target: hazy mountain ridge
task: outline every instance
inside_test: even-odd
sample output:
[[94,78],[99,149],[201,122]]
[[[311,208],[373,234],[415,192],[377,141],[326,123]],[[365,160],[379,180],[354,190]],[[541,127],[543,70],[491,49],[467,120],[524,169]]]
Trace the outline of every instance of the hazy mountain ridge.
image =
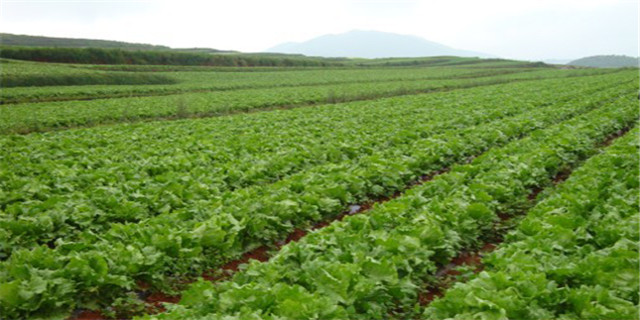
[[593,56],[581,58],[567,63],[568,65],[590,67],[610,68],[625,67],[639,67],[639,58],[622,55],[596,55],[598,56]]
[[490,58],[497,57],[489,54],[453,48],[415,36],[373,31],[364,31],[356,30],[345,33],[324,35],[299,43],[291,42],[283,43],[268,49],[264,52],[295,53],[311,56],[338,57],[380,58],[395,57],[412,57],[445,56],[477,57]]

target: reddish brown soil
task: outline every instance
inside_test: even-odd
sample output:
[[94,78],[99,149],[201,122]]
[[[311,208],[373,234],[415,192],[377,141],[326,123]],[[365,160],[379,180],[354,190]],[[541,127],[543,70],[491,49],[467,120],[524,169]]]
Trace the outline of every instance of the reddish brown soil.
[[543,189],[539,187],[535,187],[528,196],[528,200],[533,201],[535,200],[538,195]]
[[509,215],[509,214],[501,212],[498,212],[497,215],[501,221],[506,221],[511,219],[513,217]]
[[[147,296],[143,298],[145,305],[145,311],[149,314],[153,314],[162,312],[167,311],[162,303],[178,303],[180,299],[180,296],[170,296],[158,291],[156,291],[151,293]],[[104,315],[99,311],[86,310],[82,310],[74,315],[69,319],[78,320],[108,320],[112,318],[110,318]],[[138,285],[146,291],[150,287],[145,283],[139,282]],[[125,318],[119,317],[118,319],[127,319]]]
[[269,261],[268,260],[270,257],[269,251],[269,247],[265,246],[261,246],[242,255],[241,258],[234,260],[228,262],[219,268],[205,271],[202,275],[203,278],[211,282],[217,282],[223,280],[227,278],[231,275],[239,270],[240,265],[247,263],[251,260],[257,260],[261,262]]
[[463,252],[451,260],[450,263],[440,268],[436,273],[436,277],[440,280],[437,285],[431,286],[426,291],[419,293],[418,300],[421,306],[425,306],[432,302],[437,297],[441,297],[449,286],[456,282],[455,277],[460,275],[460,272],[455,268],[462,266],[466,266],[473,267],[473,273],[480,273],[484,268],[482,261],[482,257],[486,254],[494,250],[497,246],[498,242],[487,242],[479,250],[468,252],[470,251]]
[[71,319],[78,320],[104,320],[108,319],[99,312],[98,311],[84,310],[74,315],[76,316]]
[[157,291],[150,294],[145,300],[146,308],[146,312],[151,314],[154,313],[158,313],[166,311],[165,307],[164,307],[163,303],[178,303],[180,299],[180,296],[170,296],[165,294]]
[[628,126],[620,130],[609,136],[606,140],[601,143],[600,142],[600,146],[607,146],[611,144],[614,140],[622,136],[628,132],[629,131],[630,131],[633,126]]
[[565,169],[557,173],[555,177],[554,175],[553,182],[554,184],[558,184],[564,181],[569,177],[572,172],[573,171],[569,169]]
[[425,306],[429,304],[434,300],[439,297],[443,297],[443,292],[441,291],[439,287],[434,287],[425,292],[420,293],[418,297],[418,301],[421,306]]

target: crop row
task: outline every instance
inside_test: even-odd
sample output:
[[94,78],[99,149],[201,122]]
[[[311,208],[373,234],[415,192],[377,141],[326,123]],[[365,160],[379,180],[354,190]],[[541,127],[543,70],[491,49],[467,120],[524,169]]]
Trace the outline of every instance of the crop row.
[[[83,231],[103,233],[113,223],[135,222],[159,214],[180,210],[188,210],[204,200],[218,197],[225,198],[226,194],[252,186],[268,185],[279,180],[316,167],[351,164],[364,157],[392,155],[400,150],[410,155],[412,146],[439,134],[451,134],[463,128],[482,124],[488,126],[514,116],[521,117],[535,105],[548,111],[561,105],[591,107],[629,89],[629,85],[615,86],[593,83],[592,79],[567,84],[562,95],[557,95],[556,81],[544,81],[534,85],[512,85],[448,93],[295,111],[176,124],[187,133],[171,128],[153,128],[151,124],[132,129],[116,127],[111,130],[101,129],[54,134],[48,139],[33,137],[16,137],[4,139],[5,152],[0,162],[7,170],[1,173],[3,192],[0,196],[0,207],[5,213],[0,218],[0,252],[6,257],[17,248],[28,248],[60,239],[67,242]],[[501,97],[502,108],[494,108],[497,95]],[[504,92],[520,92],[508,99]],[[218,133],[212,136],[212,127]],[[169,146],[182,145],[179,149]]]
[[[435,80],[491,76],[532,71],[544,73],[554,73],[553,70],[518,68],[499,70],[472,70],[456,68],[394,69],[393,68],[380,69],[310,70],[271,72],[158,72],[151,74],[160,77],[166,77],[179,83],[167,85],[159,85],[155,84],[130,86],[112,85],[59,86],[32,88],[4,88],[0,96],[0,104],[59,100],[92,99],[135,96],[163,95],[199,91],[224,91],[231,90],[338,84],[345,84],[359,82],[381,82],[419,80]],[[61,65],[52,66],[41,63],[2,63],[9,67],[7,77],[19,80],[37,76],[55,78],[66,76],[83,76],[101,74],[120,74],[124,75],[137,73],[99,71]],[[608,73],[612,71],[575,70],[567,72],[558,70],[554,72],[560,75],[569,74],[583,75]],[[62,70],[69,70],[68,74]]]
[[[221,115],[263,109],[282,107],[369,99],[390,96],[412,94],[437,90],[471,87],[548,77],[565,76],[561,74],[548,71],[541,73],[537,71],[517,74],[478,78],[443,80],[373,82],[365,83],[337,84],[317,86],[259,89],[196,93],[168,96],[127,98],[103,100],[59,102],[0,106],[0,133],[43,131],[66,127],[85,126],[150,119]],[[613,74],[589,77],[601,79],[615,83],[632,77],[635,73],[627,72],[619,72]],[[558,85],[568,83],[559,79]]]
[[[64,312],[78,306],[91,307],[98,301],[105,303],[136,287],[135,280],[142,280],[160,287],[173,277],[197,274],[207,267],[216,266],[258,245],[269,243],[291,232],[295,227],[338,214],[350,204],[365,201],[371,197],[388,195],[403,188],[410,181],[423,174],[435,171],[483,151],[495,145],[503,144],[530,132],[597,107],[586,99],[555,104],[540,108],[534,105],[529,113],[433,136],[408,144],[340,164],[331,164],[315,167],[272,184],[244,189],[151,218],[136,224],[114,224],[107,232],[96,234],[89,232],[82,234],[81,241],[71,242],[59,241],[54,249],[41,247],[31,250],[18,250],[0,265],[0,280],[15,290],[24,291],[37,284],[39,290],[28,298],[12,304],[2,303],[2,310],[12,314],[30,315],[49,312]],[[634,110],[627,107],[616,109],[627,117],[633,117]]]
[[637,128],[617,141],[604,153],[591,158],[550,196],[533,208],[515,231],[510,234],[505,244],[485,259],[486,270],[470,281],[450,289],[442,299],[436,300],[424,311],[423,318],[433,319],[634,319],[638,317],[639,269],[638,249],[639,229],[638,203],[640,191],[638,185],[639,144]]
[[99,84],[102,85],[148,85],[171,84],[178,83],[175,79],[162,75],[138,73],[118,73],[94,72],[96,73],[76,74],[51,76],[46,74],[42,75],[24,75],[26,76],[4,75],[0,80],[0,84],[3,88],[20,87],[30,87],[30,90],[38,90],[31,87],[46,86],[73,86]]
[[439,265],[447,263],[462,249],[480,245],[482,236],[490,232],[499,219],[498,214],[511,215],[524,211],[531,206],[530,194],[533,189],[549,186],[554,176],[565,169],[573,167],[597,151],[597,145],[613,133],[635,122],[639,114],[633,96],[630,95],[604,107],[543,130],[536,131],[531,137],[516,141],[502,148],[492,149],[469,164],[455,167],[451,171],[411,190],[403,196],[377,206],[366,214],[349,217],[311,234],[296,243],[290,243],[266,263],[253,261],[230,281],[214,284],[202,280],[194,284],[184,293],[181,305],[172,307],[168,313],[146,318],[155,319],[357,319],[386,319],[390,313],[405,310],[409,315],[416,305],[420,287],[434,277]]
[[[176,84],[177,80],[164,74],[145,73],[135,72],[113,72],[75,68],[62,64],[32,63],[0,59],[0,68],[2,68],[2,76],[0,79],[0,85],[4,91],[12,87],[60,86],[100,84],[105,85],[142,84]],[[21,90],[35,90],[32,88],[27,88]],[[5,93],[1,92],[0,97],[4,97]]]
[[463,80],[418,80],[375,82],[360,82],[344,84],[335,84],[303,87],[297,86],[292,87],[205,92],[165,96],[114,98],[105,100],[56,102],[0,106],[0,133],[24,133],[78,126],[89,126],[107,123],[125,122],[148,119],[177,118],[221,115],[269,108],[368,99],[379,97],[431,91],[439,89],[483,85],[509,80],[489,78],[480,80],[473,79]]

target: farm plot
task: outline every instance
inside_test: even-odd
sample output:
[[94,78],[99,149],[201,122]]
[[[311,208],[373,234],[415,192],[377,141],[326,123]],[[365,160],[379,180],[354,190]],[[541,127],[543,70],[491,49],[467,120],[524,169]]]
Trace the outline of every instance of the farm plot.
[[[123,128],[62,132],[51,136],[51,140],[13,136],[5,138],[3,143],[9,151],[2,156],[4,188],[5,192],[0,199],[6,214],[0,222],[4,230],[1,252],[6,256],[14,249],[73,239],[83,231],[104,232],[113,223],[137,222],[156,215],[180,211],[188,211],[202,202],[239,191],[267,194],[271,191],[257,190],[291,178],[299,179],[310,170],[323,176],[339,170],[335,166],[347,171],[367,159],[403,163],[394,159],[402,155],[411,156],[418,145],[462,136],[475,125],[497,130],[525,118],[555,121],[590,108],[632,89],[630,85],[612,85],[599,79],[588,78],[589,86],[576,82],[566,87],[563,95],[556,94],[557,81],[542,81],[535,85],[518,84],[427,96],[382,100],[371,103],[361,103],[275,113],[224,118],[208,121],[168,123],[164,126],[145,124]],[[383,185],[363,186],[356,199],[349,195],[342,202],[366,200],[366,194],[381,196],[390,193]],[[407,177],[387,172],[390,182],[400,186],[413,176],[424,174],[419,167],[405,169]],[[504,107],[492,110],[496,97],[512,91],[521,92],[509,100],[502,98]],[[166,147],[176,143],[176,135],[183,143],[180,149]],[[555,110],[552,118],[547,110]]]
[[[128,123],[132,119],[174,120],[176,96],[8,105],[1,107],[0,164],[0,314],[8,318],[64,318],[81,309],[101,310],[105,315],[127,317],[144,312],[144,294],[181,295],[182,301],[165,313],[146,317],[172,318],[379,318],[436,315],[418,303],[426,285],[436,283],[438,268],[464,250],[479,246],[504,216],[517,216],[529,211],[539,200],[531,195],[551,187],[555,176],[574,169],[601,149],[604,142],[618,131],[632,127],[637,119],[637,73],[628,70],[594,71],[531,70],[500,75],[477,68],[479,78],[464,78],[467,71],[442,71],[446,79],[427,81],[394,79],[401,71],[366,82],[359,77],[380,75],[376,69],[357,74],[349,84],[330,78],[353,70],[323,70],[327,84],[244,90],[231,89],[223,92],[190,93],[188,115],[219,115],[277,106],[326,102],[339,89],[344,90],[330,104],[210,118]],[[268,263],[250,262],[228,280],[219,271],[256,249],[265,251]],[[59,129],[53,132],[16,134],[23,124],[26,132]],[[314,227],[329,225],[285,245]],[[372,208],[352,217],[353,207]],[[414,94],[444,87],[451,91]],[[217,279],[215,284],[199,277],[210,275]],[[375,99],[377,94],[403,96]],[[374,99],[339,103],[341,95],[346,100]],[[92,128],[67,128],[112,123]],[[128,109],[134,117],[118,115]]]
[[253,262],[229,281],[215,284],[205,281],[196,282],[185,293],[180,306],[173,307],[170,312],[147,318],[191,318],[221,319],[230,316],[244,318],[316,318],[329,319],[360,318],[388,318],[390,314],[405,310],[410,313],[418,302],[419,288],[433,278],[438,265],[447,262],[463,249],[479,245],[482,237],[490,234],[500,215],[515,215],[527,210],[536,202],[528,197],[533,189],[547,187],[558,173],[579,165],[581,161],[597,152],[599,144],[619,130],[634,125],[639,113],[631,97],[626,97],[599,109],[536,132],[530,137],[515,141],[502,148],[491,149],[468,165],[456,166],[448,173],[437,176],[431,181],[415,188],[403,196],[375,207],[368,213],[347,218],[284,247],[267,263]]
[[[338,84],[422,80],[462,79],[504,75],[527,72],[545,73],[550,72],[560,75],[583,74],[602,74],[616,71],[590,70],[586,69],[567,71],[539,68],[472,69],[460,68],[427,68],[323,69],[299,70],[280,69],[276,71],[257,69],[252,72],[240,71],[180,71],[152,72],[106,71],[89,69],[85,66],[0,60],[0,64],[3,68],[3,79],[6,83],[0,95],[0,103],[42,102],[62,100],[89,99],[107,99],[119,97],[166,95],[176,93],[268,88]],[[100,77],[119,81],[123,84],[138,84],[134,86],[124,86],[117,83],[99,82]],[[168,80],[164,84],[159,81],[152,81],[156,78]],[[126,82],[131,78],[139,78],[138,82]],[[148,82],[142,81],[148,77]]]

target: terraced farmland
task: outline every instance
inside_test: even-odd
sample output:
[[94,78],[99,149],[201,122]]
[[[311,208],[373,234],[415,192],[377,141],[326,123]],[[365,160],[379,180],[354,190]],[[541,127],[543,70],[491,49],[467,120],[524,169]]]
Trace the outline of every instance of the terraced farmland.
[[93,319],[97,318],[186,319],[443,319],[638,318],[638,116],[638,74],[636,69],[560,69],[508,61],[462,61],[451,58],[433,58],[435,63],[405,68],[403,59],[321,68],[254,68],[68,65],[2,60],[11,86],[0,94],[0,319]]

